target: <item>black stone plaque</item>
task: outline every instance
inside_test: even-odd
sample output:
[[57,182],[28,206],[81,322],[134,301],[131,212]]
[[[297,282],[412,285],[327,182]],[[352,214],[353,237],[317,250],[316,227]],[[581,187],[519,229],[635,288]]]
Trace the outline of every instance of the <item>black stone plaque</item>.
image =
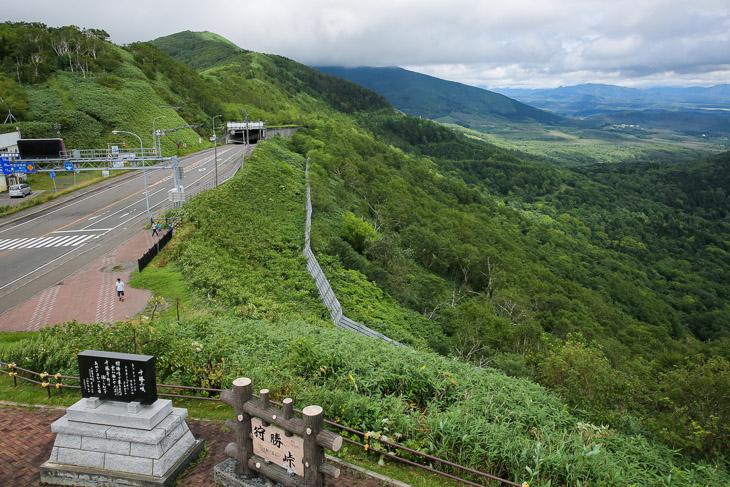
[[82,394],[83,398],[98,397],[103,400],[109,400],[125,402],[137,401],[143,404],[151,404],[157,400],[155,365],[155,356],[87,350],[78,354],[78,360]]

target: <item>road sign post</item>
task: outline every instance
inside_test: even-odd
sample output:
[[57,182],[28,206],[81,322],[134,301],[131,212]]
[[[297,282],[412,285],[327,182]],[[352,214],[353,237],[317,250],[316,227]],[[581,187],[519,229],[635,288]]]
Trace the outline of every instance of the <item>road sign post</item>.
[[0,159],[0,164],[2,168],[2,174],[4,175],[8,175],[12,174],[12,166],[8,158],[7,157],[3,157],[1,158]]
[[35,173],[36,171],[35,164],[31,163],[24,163],[11,163],[12,168],[12,172],[19,173]]

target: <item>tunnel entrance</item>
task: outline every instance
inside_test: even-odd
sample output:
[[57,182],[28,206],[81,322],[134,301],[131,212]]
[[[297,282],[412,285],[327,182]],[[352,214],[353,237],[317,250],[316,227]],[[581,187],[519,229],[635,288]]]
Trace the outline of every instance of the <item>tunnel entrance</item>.
[[231,143],[235,143],[242,144],[247,142],[253,144],[265,139],[266,139],[266,122],[262,121],[245,121],[241,122],[227,122],[227,129],[228,141]]

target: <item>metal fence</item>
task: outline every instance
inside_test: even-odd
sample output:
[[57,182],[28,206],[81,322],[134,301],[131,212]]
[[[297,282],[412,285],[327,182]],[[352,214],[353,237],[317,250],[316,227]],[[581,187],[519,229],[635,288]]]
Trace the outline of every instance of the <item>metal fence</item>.
[[329,309],[331,318],[334,323],[339,324],[343,317],[342,308],[336,296],[310,247],[311,223],[312,207],[310,193],[310,187],[308,183],[308,160],[305,169],[305,178],[307,178],[306,199],[305,245],[303,253],[307,260],[307,269],[315,281],[322,303]]
[[171,239],[173,234],[173,230],[169,229],[166,233],[164,233],[160,239],[138,260],[138,269],[141,273],[144,269],[152,260],[165,246]]
[[343,315],[342,308],[334,292],[311,249],[310,243],[311,239],[311,218],[312,212],[311,195],[311,191],[308,179],[308,174],[309,160],[307,160],[305,168],[305,176],[307,183],[306,194],[305,244],[303,253],[307,260],[307,268],[310,274],[314,279],[323,303],[329,310],[332,321],[337,324],[337,328],[345,329],[357,333],[361,335],[383,340],[398,346],[404,347],[404,345]]
[[398,346],[405,347],[402,343],[396,341],[378,332],[371,329],[344,316],[342,316],[338,324],[338,328],[349,330],[364,336],[368,336],[377,339],[383,340]]

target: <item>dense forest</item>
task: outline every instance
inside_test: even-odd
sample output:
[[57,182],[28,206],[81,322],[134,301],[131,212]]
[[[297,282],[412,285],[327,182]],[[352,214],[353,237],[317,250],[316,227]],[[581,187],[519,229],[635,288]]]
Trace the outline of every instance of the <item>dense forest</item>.
[[[184,42],[193,32],[123,47],[109,45],[103,32],[8,23],[0,25],[1,87],[24,132],[41,134],[61,118],[77,147],[99,147],[121,122],[144,133],[158,104],[183,103],[179,123],[193,123],[222,112],[227,120],[239,119],[244,107],[252,118],[303,126],[291,139],[262,143],[260,178],[236,181],[227,190],[200,198],[183,210],[191,223],[166,259],[190,287],[190,291],[226,318],[193,318],[183,336],[217,335],[220,320],[248,335],[250,319],[309,334],[317,325],[328,343],[341,339],[327,328],[312,284],[300,266],[304,160],[308,160],[314,210],[312,245],[348,316],[418,350],[418,359],[439,369],[437,376],[420,378],[417,367],[367,379],[378,397],[357,396],[348,423],[371,428],[379,414],[410,414],[448,426],[445,416],[458,404],[478,412],[487,407],[462,394],[463,383],[496,394],[477,371],[516,391],[521,400],[503,403],[535,413],[521,399],[539,395],[556,437],[580,421],[604,425],[605,447],[627,452],[640,464],[638,450],[661,452],[652,462],[681,451],[684,461],[716,465],[723,476],[730,453],[730,184],[730,155],[726,153],[691,162],[667,163],[563,165],[475,140],[431,121],[402,115],[377,93],[282,58],[237,49],[207,33],[196,43]],[[334,409],[352,383],[336,378],[353,368],[363,377],[376,368],[367,352],[381,346],[362,344],[339,353],[289,334],[282,345],[288,356],[272,358],[270,369],[293,375],[277,378],[262,370],[275,393],[302,389],[307,382],[331,388],[322,395]],[[584,471],[581,481],[611,485],[650,484],[637,478],[610,481],[607,464]],[[539,485],[576,480],[557,459],[546,475],[532,477]],[[473,460],[495,465],[494,471],[515,474],[524,457]],[[236,375],[236,365],[211,355],[221,385]],[[68,47],[75,54],[57,54],[53,46],[72,32],[77,46],[100,43],[98,48]],[[428,448],[417,427],[404,420],[404,433],[419,447]],[[539,425],[526,422],[520,441],[539,443]],[[159,329],[148,339],[151,346],[172,350]],[[52,355],[36,354],[37,366],[71,367],[67,362],[42,362]],[[201,56],[194,49],[214,50],[217,41],[229,55]],[[75,324],[69,328],[75,338],[60,348],[88,340]],[[434,426],[432,441],[447,444],[454,439]],[[99,110],[90,94],[105,97],[108,108]],[[21,54],[32,37],[37,57]],[[139,108],[138,113],[126,113],[121,103]],[[256,198],[252,181],[259,181],[262,193]],[[408,384],[395,379],[400,373],[414,381]],[[561,398],[547,397],[538,383]],[[197,138],[198,134],[188,129],[182,137]],[[514,446],[503,436],[505,452]],[[373,400],[386,409],[374,412]],[[272,217],[270,229],[260,218]]]

